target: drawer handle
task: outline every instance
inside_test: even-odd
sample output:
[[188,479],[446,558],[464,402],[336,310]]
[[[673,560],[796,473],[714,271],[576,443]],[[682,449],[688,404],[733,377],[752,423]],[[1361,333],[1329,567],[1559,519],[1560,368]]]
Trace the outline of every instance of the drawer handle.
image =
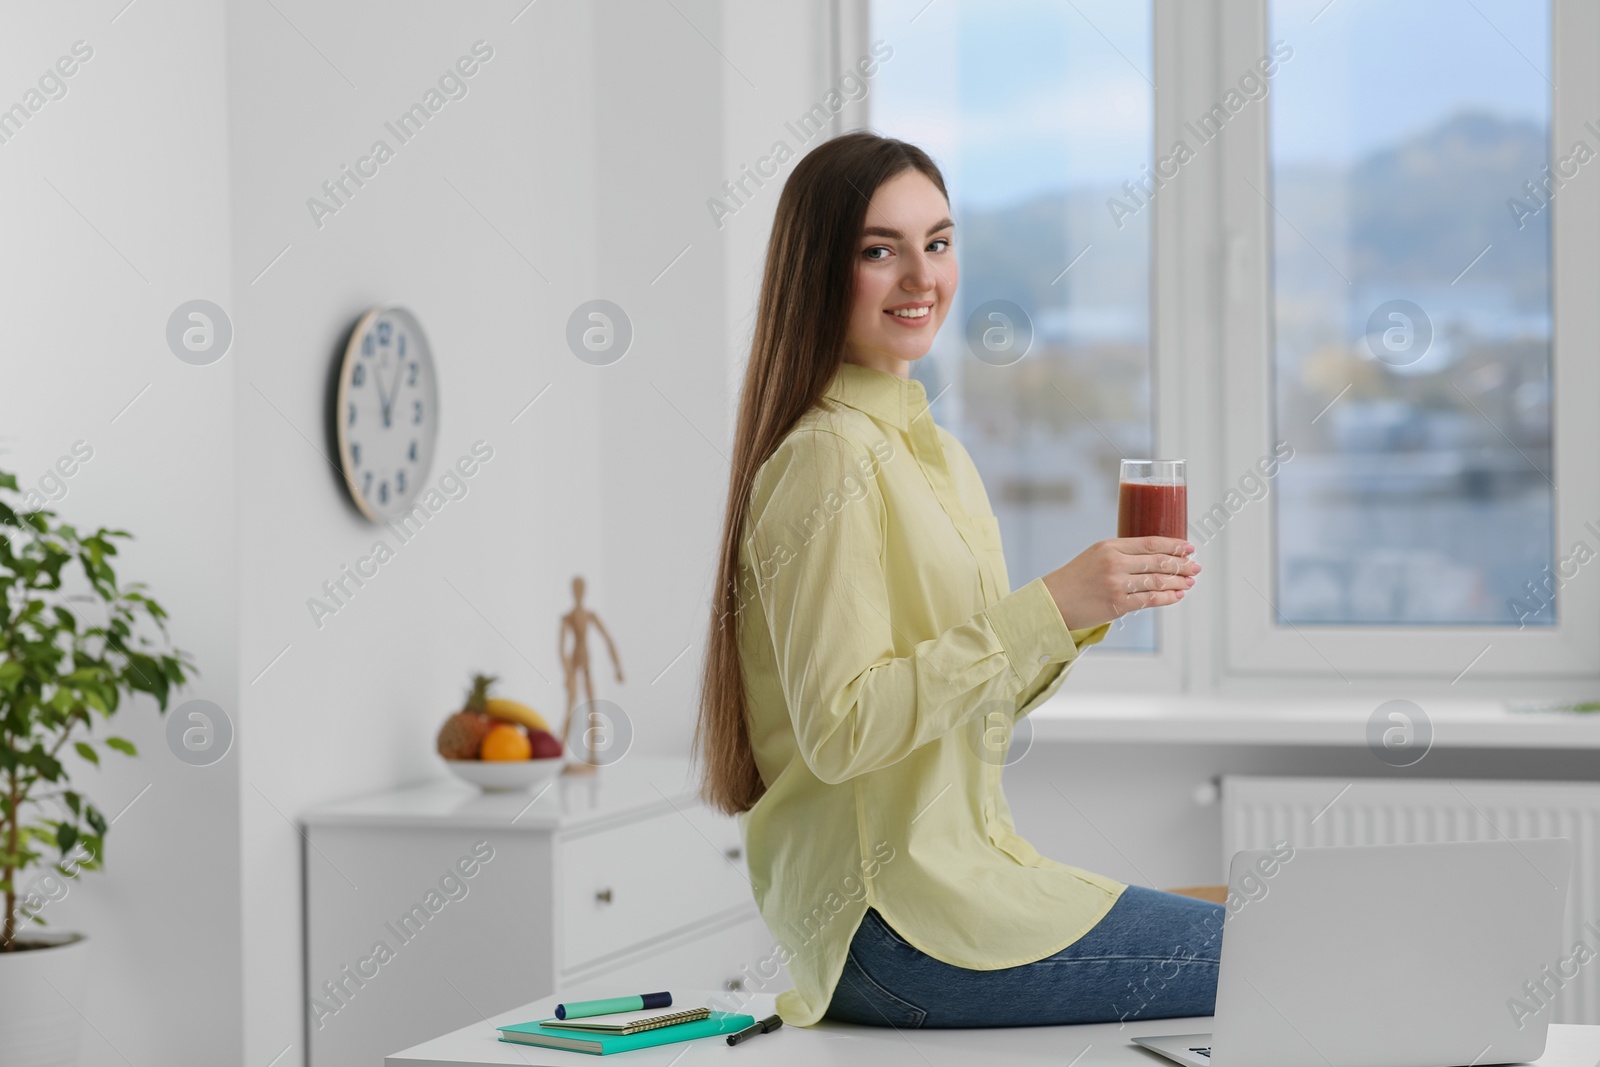
[[724,988],[728,991],[739,991],[743,989],[743,981],[739,978],[729,978],[724,983]]
[[596,892],[595,897],[598,902],[610,903],[614,897],[611,888],[605,888]]
[[738,846],[734,846],[725,850],[725,855],[731,860],[739,860],[742,856],[742,848]]

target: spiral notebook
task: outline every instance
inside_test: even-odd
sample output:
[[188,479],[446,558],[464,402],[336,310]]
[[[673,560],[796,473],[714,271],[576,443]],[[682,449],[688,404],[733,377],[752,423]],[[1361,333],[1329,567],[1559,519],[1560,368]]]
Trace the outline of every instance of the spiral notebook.
[[548,1025],[558,1020],[549,1019],[497,1028],[503,1041],[602,1055],[693,1039],[733,1033],[753,1025],[755,1020],[751,1015],[711,1010],[707,1015],[689,1021],[673,1023],[627,1034],[577,1030],[561,1030]]
[[612,1034],[628,1034],[708,1017],[711,1009],[703,1007],[665,1012],[658,1009],[609,1013],[605,1015],[567,1020],[555,1019],[541,1020],[539,1024],[544,1027]]

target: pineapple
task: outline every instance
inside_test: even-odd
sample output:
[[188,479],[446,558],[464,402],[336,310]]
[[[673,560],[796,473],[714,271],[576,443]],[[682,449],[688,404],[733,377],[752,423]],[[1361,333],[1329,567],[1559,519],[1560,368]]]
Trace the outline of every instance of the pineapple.
[[482,741],[494,723],[486,712],[488,688],[496,678],[475,673],[464,708],[448,717],[438,734],[437,749],[440,755],[447,759],[477,759]]

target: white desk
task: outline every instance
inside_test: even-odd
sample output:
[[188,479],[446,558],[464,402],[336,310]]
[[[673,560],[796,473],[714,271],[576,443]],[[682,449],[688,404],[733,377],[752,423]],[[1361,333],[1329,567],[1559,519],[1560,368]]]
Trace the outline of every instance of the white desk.
[[[550,1016],[559,1000],[616,995],[616,988],[583,987],[540,1000],[386,1057],[384,1067],[469,1067],[473,1065],[517,1065],[521,1067],[573,1067],[609,1063],[661,1067],[678,1063],[688,1067],[710,1062],[747,1067],[970,1067],[975,1063],[1093,1067],[1171,1067],[1172,1062],[1132,1044],[1133,1036],[1210,1031],[1211,1017],[1144,1021],[1120,1026],[1116,1024],[962,1030],[934,1029],[897,1030],[827,1022],[808,1028],[784,1027],[730,1048],[722,1038],[705,1038],[603,1057],[500,1042],[494,1026]],[[1540,1067],[1593,1067],[1600,1058],[1600,1026],[1553,1025]],[[674,1008],[699,1005],[741,1011],[759,1018],[773,1013],[774,994],[742,994],[743,1008],[728,1004],[729,993],[684,989],[675,996]]]

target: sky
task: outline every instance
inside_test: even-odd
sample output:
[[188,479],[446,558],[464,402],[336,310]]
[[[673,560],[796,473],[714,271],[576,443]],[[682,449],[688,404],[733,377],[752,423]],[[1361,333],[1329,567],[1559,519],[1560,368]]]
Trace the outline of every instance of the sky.
[[[1122,184],[1149,162],[1154,74],[1149,3],[1116,0],[873,0],[871,35],[895,49],[869,86],[872,128],[925,146],[945,170],[955,199],[975,207],[993,207],[1071,184]],[[1268,40],[1282,40],[1295,50],[1271,81],[1272,143],[1277,163],[1343,162],[1432,126],[1450,112],[1468,106],[1547,122],[1551,90],[1549,5],[1516,0],[1270,0]]]

